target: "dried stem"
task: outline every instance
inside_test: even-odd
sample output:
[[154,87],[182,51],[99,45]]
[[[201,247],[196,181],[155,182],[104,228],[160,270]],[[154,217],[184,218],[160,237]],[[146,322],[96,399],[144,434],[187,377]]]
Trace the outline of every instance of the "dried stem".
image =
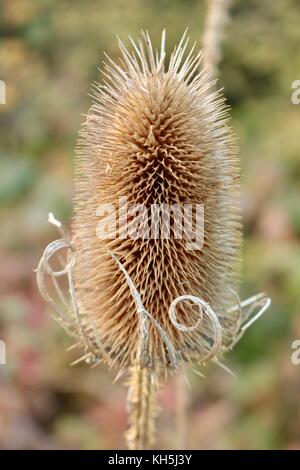
[[150,448],[154,442],[155,430],[154,421],[157,414],[156,395],[157,395],[158,383],[156,376],[147,368],[143,368],[138,365],[130,367],[130,375],[128,383],[129,388],[128,395],[128,409],[130,427],[126,434],[127,445],[130,450],[144,450]]
[[208,13],[206,19],[203,37],[203,51],[204,63],[207,68],[216,74],[221,57],[221,44],[223,39],[225,26],[228,20],[228,11],[232,0],[208,0]]

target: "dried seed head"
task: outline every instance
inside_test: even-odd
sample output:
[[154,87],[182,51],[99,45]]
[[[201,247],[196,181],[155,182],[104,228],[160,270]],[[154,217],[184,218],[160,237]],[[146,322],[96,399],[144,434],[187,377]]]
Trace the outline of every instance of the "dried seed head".
[[[167,342],[171,343],[175,356],[185,361],[204,361],[210,354],[216,339],[216,321],[210,314],[204,315],[206,303],[221,317],[233,303],[230,289],[237,289],[241,238],[239,209],[237,201],[239,189],[239,162],[230,129],[227,125],[228,113],[222,95],[214,90],[214,83],[201,67],[201,54],[185,53],[188,41],[184,36],[166,64],[163,32],[160,53],[154,52],[148,34],[143,34],[142,40],[132,44],[133,49],[130,53],[119,41],[122,58],[121,65],[115,64],[109,57],[104,69],[104,85],[96,85],[93,94],[94,101],[82,129],[77,151],[76,165],[75,210],[72,231],[72,244],[76,253],[76,261],[73,274],[75,292],[83,323],[87,330],[93,326],[110,360],[121,366],[129,366],[137,362],[142,354],[145,366],[158,370],[167,368],[171,361]],[[191,234],[199,234],[203,227],[196,220],[185,224],[182,237],[178,236],[178,213],[183,214],[187,206],[204,208],[204,229],[203,246],[189,245]],[[152,210],[159,205],[162,217],[166,216],[171,230],[157,237],[158,220]],[[128,275],[144,308],[137,312],[137,302],[120,264]],[[170,317],[169,310],[173,300],[182,295],[189,295],[188,301],[178,302]],[[102,227],[107,227],[106,237],[99,236],[99,221]],[[203,298],[203,305],[196,305],[192,297]]]

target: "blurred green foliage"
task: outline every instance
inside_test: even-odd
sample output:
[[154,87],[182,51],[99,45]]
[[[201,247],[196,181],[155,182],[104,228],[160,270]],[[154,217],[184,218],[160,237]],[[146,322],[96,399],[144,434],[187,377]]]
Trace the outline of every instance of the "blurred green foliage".
[[[77,131],[90,103],[88,95],[91,82],[102,79],[97,69],[104,58],[103,50],[118,58],[116,33],[127,43],[127,35],[136,36],[142,28],[147,29],[158,45],[162,28],[167,28],[167,47],[169,52],[188,26],[191,41],[200,44],[207,3],[200,0],[84,0],[2,0],[0,7],[0,78],[7,84],[7,104],[0,106],[0,157],[1,263],[0,272],[1,298],[0,335],[8,343],[8,365],[0,369],[0,424],[0,446],[4,448],[52,448],[56,447],[109,448],[124,446],[122,433],[126,426],[123,388],[111,384],[111,377],[104,371],[90,371],[84,367],[70,370],[71,354],[63,352],[70,343],[46,313],[46,308],[36,291],[33,270],[45,244],[57,235],[46,223],[49,210],[68,224],[72,212],[73,169],[72,164]],[[243,298],[263,290],[272,297],[272,308],[247,334],[227,361],[240,377],[234,381],[212,367],[207,372],[208,378],[203,382],[191,373],[190,433],[187,445],[192,448],[300,448],[300,367],[291,364],[291,342],[300,337],[300,145],[299,135],[300,107],[291,103],[292,82],[300,78],[300,8],[298,0],[233,0],[220,69],[220,80],[232,109],[232,123],[239,140],[243,171],[243,205],[245,240],[243,282],[241,292]],[[159,427],[161,446],[172,447],[172,420],[175,404],[171,379],[160,396],[165,410]]]

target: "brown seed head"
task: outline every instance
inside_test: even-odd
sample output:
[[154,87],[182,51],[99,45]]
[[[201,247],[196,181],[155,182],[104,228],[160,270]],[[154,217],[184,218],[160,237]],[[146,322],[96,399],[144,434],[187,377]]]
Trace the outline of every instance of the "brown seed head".
[[[109,58],[104,70],[104,85],[97,85],[93,94],[94,101],[81,131],[76,160],[76,184],[72,242],[76,253],[76,263],[74,269],[74,286],[79,307],[86,330],[93,326],[111,361],[121,366],[129,366],[137,361],[140,353],[142,335],[146,352],[145,366],[155,369],[167,368],[171,362],[166,340],[157,326],[157,322],[170,342],[177,357],[184,361],[203,361],[212,347],[213,325],[211,318],[199,315],[199,306],[187,301],[178,303],[176,309],[177,328],[169,314],[170,305],[178,296],[187,295],[199,297],[221,318],[232,303],[231,289],[237,290],[241,238],[238,200],[239,184],[239,163],[231,132],[227,125],[228,111],[220,92],[214,92],[214,83],[201,68],[201,54],[185,53],[188,41],[184,37],[171,55],[167,66],[163,33],[160,53],[153,50],[148,34],[143,34],[142,40],[133,44],[133,51],[129,52],[120,41],[122,60],[119,66]],[[202,247],[190,249],[187,240],[192,233],[201,231],[197,220],[186,224],[184,235],[180,238],[175,230],[179,222],[175,212],[183,214],[187,204],[204,207],[204,238]],[[144,236],[140,229],[159,225],[151,209],[157,204],[171,227],[167,236]],[[125,268],[149,315],[144,324],[125,276],[118,262]],[[99,223],[107,228],[107,238],[99,236]],[[123,226],[115,234],[113,227]]]

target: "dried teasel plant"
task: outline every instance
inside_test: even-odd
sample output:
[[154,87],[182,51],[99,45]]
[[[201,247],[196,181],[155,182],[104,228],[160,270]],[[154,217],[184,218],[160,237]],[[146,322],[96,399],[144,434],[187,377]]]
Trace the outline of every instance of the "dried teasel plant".
[[223,37],[225,32],[224,30],[229,18],[229,11],[232,1],[233,0],[207,0],[208,6],[208,10],[205,23],[203,38],[203,52],[205,65],[216,74],[221,57],[221,46]]
[[[240,266],[241,228],[239,203],[239,161],[233,136],[228,124],[228,111],[221,93],[215,90],[215,82],[203,67],[201,54],[194,54],[194,47],[187,53],[188,41],[185,34],[167,61],[165,50],[165,33],[163,33],[159,52],[154,50],[148,33],[143,33],[141,39],[132,42],[131,52],[119,41],[121,60],[118,65],[108,57],[104,69],[104,83],[93,87],[93,103],[80,134],[75,165],[75,186],[74,215],[70,235],[51,214],[50,221],[59,227],[62,236],[46,248],[37,270],[37,279],[41,293],[54,309],[56,318],[75,340],[75,347],[83,347],[84,353],[80,359],[95,365],[103,362],[119,370],[118,375],[127,374],[130,430],[126,433],[129,449],[143,449],[152,445],[154,436],[154,418],[157,413],[156,396],[161,376],[181,369],[184,364],[205,364],[211,360],[222,366],[221,359],[224,353],[232,348],[248,328],[269,306],[271,300],[260,294],[241,303],[237,296]],[[204,207],[204,227],[190,220],[180,238],[176,232],[176,213],[168,213],[169,206],[184,214],[185,204]],[[168,214],[171,229],[166,236],[145,237],[138,229],[153,221],[151,209],[158,204],[163,214]],[[63,267],[55,270],[51,263],[58,252],[66,252]],[[67,276],[70,300],[66,300],[58,282],[61,276]],[[188,236],[200,232],[203,237],[201,246],[187,244]],[[105,237],[99,236],[99,222],[108,229]],[[119,198],[134,210],[125,213]],[[121,224],[117,233],[112,228],[116,217]],[[52,279],[56,297],[46,278]],[[140,207],[146,208],[141,217]]]

